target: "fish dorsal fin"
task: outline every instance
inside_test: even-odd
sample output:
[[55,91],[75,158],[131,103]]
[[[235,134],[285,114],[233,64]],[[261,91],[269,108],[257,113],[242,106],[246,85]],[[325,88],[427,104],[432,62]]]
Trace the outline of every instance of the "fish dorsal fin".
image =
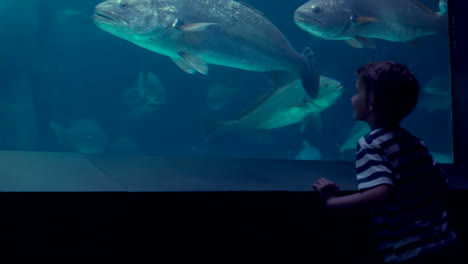
[[266,19],[268,19],[263,13],[251,5],[247,3],[242,1],[239,1],[237,2],[244,6],[250,9],[259,15]]
[[[300,80],[296,79],[280,85],[278,86],[272,86],[264,92],[259,96],[258,96],[256,100],[253,100],[254,103],[246,107],[236,115],[236,119],[239,119],[246,115],[252,111],[280,90],[282,89],[286,89],[286,87],[290,87],[292,85],[301,85]],[[301,102],[297,103],[301,105],[300,107],[304,107],[304,105],[308,102],[301,101]],[[273,73],[269,72],[272,74],[276,74],[278,73]]]
[[274,87],[269,89],[259,96],[252,102],[255,102],[251,104],[242,109],[241,111],[236,114],[235,119],[239,119],[246,115],[252,111],[260,105],[265,101],[271,97],[280,87]]
[[[236,115],[237,120],[238,119],[249,113],[271,97],[274,94],[279,90],[292,85],[301,85],[299,80],[296,76],[295,79],[291,79],[293,75],[289,73],[277,71],[267,72],[268,78],[267,78],[270,82],[270,88],[268,89],[255,100],[254,103],[246,107]],[[273,83],[272,82],[273,75],[277,82]],[[304,104],[301,100],[300,104],[302,104],[301,107],[303,107],[305,103]]]
[[274,71],[275,72],[267,72],[267,78],[270,83],[270,88],[268,89],[259,96],[254,101],[254,103],[246,107],[236,115],[237,120],[245,115],[246,115],[260,105],[269,98],[280,89],[285,86],[295,81],[295,80],[292,81],[288,79],[289,77],[289,73],[282,73]]
[[417,6],[428,13],[432,15],[436,15],[436,12],[427,6],[423,3],[418,0],[408,0],[410,1]]

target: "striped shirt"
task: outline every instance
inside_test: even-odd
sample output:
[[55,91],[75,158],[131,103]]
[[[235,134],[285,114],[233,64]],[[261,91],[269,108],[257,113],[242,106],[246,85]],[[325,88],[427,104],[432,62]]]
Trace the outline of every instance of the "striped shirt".
[[389,198],[384,205],[377,208],[371,208],[370,212],[375,230],[379,248],[384,257],[384,261],[388,263],[402,261],[435,249],[444,247],[453,241],[456,237],[455,233],[448,227],[447,216],[444,202],[447,194],[448,186],[447,179],[433,159],[427,148],[423,142],[399,126],[393,129],[380,128],[372,131],[358,141],[356,159],[357,180],[359,192],[384,184],[392,186],[392,191]]

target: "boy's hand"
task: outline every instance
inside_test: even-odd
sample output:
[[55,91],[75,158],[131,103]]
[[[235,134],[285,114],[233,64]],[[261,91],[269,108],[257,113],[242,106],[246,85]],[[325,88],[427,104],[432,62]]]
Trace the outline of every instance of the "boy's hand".
[[317,181],[313,183],[312,187],[318,191],[319,193],[320,199],[325,202],[329,199],[335,197],[336,192],[340,191],[339,190],[339,186],[333,182],[332,182],[325,178],[321,177]]

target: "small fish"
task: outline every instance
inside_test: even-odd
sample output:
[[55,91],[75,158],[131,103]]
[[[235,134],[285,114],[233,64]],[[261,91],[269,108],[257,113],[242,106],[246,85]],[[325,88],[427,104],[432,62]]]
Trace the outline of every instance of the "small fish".
[[125,155],[143,155],[144,153],[140,146],[127,136],[121,136],[111,140],[111,141],[106,152],[110,154]]
[[450,93],[450,87],[451,81],[450,76],[450,72],[446,72],[438,75],[437,75],[426,83],[423,88],[423,92],[427,94],[436,95],[445,94]]
[[398,42],[410,42],[419,37],[436,34],[448,31],[447,2],[442,0],[439,5],[440,12],[435,12],[417,0],[311,0],[301,6],[295,11],[294,18],[295,23],[302,29],[317,37],[329,40],[344,40],[350,45],[356,48],[361,48],[365,46],[375,49],[375,45],[370,39],[374,38]]
[[322,155],[320,151],[316,148],[312,146],[306,141],[304,139],[303,144],[301,151],[295,156],[290,159],[299,160],[322,160]]
[[348,133],[343,143],[340,147],[340,152],[342,157],[344,153],[344,152],[348,150],[354,150],[356,149],[358,140],[363,136],[370,132],[371,130],[369,126],[366,122],[356,122],[354,126],[352,128]]
[[320,112],[334,104],[341,95],[343,91],[341,83],[338,81],[325,76],[320,76],[320,86],[319,93],[316,99],[310,99],[303,90],[300,80],[297,79],[290,83],[277,89],[273,89],[261,96],[256,101],[251,107],[239,114],[234,120],[223,122],[219,122],[210,117],[205,114],[206,124],[206,132],[204,140],[209,142],[217,138],[221,135],[231,132],[251,131],[262,130],[268,130],[300,123],[304,121],[315,120],[320,122]]
[[[209,69],[208,64],[219,65],[252,71],[268,73],[272,83],[280,79],[277,72],[287,72],[299,76],[308,95],[313,98],[317,96],[319,85],[319,77],[313,61],[312,51],[306,47],[301,55],[296,51],[282,33],[267,19],[257,10],[240,2],[229,0],[108,0],[96,6],[94,10],[93,20],[98,27],[107,32],[156,53],[170,57],[176,65],[184,71],[190,74],[198,72],[207,76]],[[282,84],[276,84],[278,88]]]
[[419,101],[417,105],[418,108],[421,108],[430,113],[432,113],[438,110],[447,110],[451,108],[452,102],[452,97],[450,87],[451,82],[450,77],[450,73],[446,72],[438,75],[429,81],[423,86],[421,96]]
[[73,19],[82,19],[89,16],[85,10],[81,9],[72,8],[68,7],[69,8],[64,8],[60,9],[55,12],[55,22],[59,24],[63,24],[71,22],[74,22]]
[[417,105],[417,107],[422,109],[426,111],[430,114],[439,110],[445,111],[450,109],[450,108],[452,104],[452,98],[450,93],[446,93],[444,94],[437,94],[439,95],[431,94],[422,94]]
[[136,86],[131,88],[124,92],[122,96],[123,100],[131,110],[129,115],[134,118],[139,119],[143,118],[151,114],[155,111],[159,109],[161,105],[165,103],[167,98],[166,90],[159,78],[149,71],[147,66],[146,65],[142,71],[139,74]]
[[75,152],[86,154],[105,154],[109,141],[107,134],[99,124],[92,120],[82,119],[74,122],[68,127],[64,127],[53,121],[48,123],[55,134],[58,144],[62,144],[65,145]]
[[217,83],[212,85],[208,88],[205,98],[204,103],[207,109],[213,112],[216,112],[221,110],[227,103],[232,96],[237,93],[239,89],[236,87],[228,86]]

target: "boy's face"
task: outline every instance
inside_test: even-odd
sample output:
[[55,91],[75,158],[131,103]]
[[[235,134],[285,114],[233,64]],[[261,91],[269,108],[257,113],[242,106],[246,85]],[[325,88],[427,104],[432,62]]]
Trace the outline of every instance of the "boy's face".
[[354,119],[362,121],[367,121],[368,116],[370,112],[371,108],[369,104],[369,100],[367,100],[366,95],[366,90],[364,86],[364,84],[360,78],[359,77],[356,81],[356,90],[355,94],[351,97],[351,100],[354,112]]

